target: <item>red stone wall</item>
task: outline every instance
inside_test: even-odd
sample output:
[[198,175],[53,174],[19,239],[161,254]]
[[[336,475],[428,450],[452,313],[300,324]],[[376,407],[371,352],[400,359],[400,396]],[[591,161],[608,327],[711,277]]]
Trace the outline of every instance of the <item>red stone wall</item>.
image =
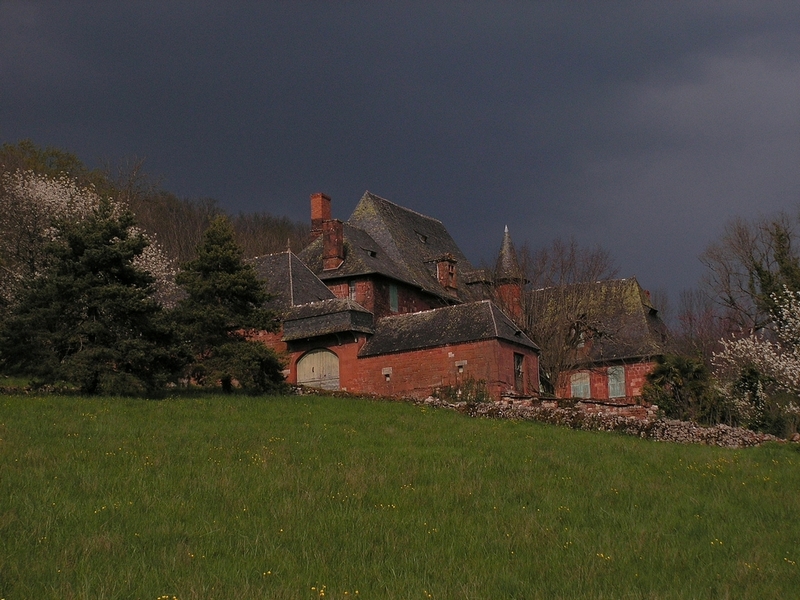
[[523,314],[521,292],[521,286],[519,283],[512,282],[499,285],[496,289],[497,304],[514,322],[518,324],[522,323]]
[[329,350],[338,356],[339,362],[340,388],[348,390],[352,389],[355,374],[357,370],[358,356],[359,351],[366,341],[366,334],[358,334],[344,333],[339,336],[329,336],[308,341],[292,341],[286,381],[291,384],[297,384],[297,361],[310,350],[322,348]]
[[343,231],[343,223],[339,220],[328,220],[323,222],[322,228],[323,246],[323,270],[333,270],[339,268],[344,260]]
[[456,387],[469,380],[484,380],[490,393],[497,400],[501,395],[514,391],[514,352],[525,355],[523,394],[538,394],[538,357],[530,350],[495,340],[481,341],[359,359],[356,377],[351,391],[391,396],[411,396],[423,398],[429,396],[438,388],[449,386]]
[[[398,313],[391,312],[389,301],[389,291],[390,281],[382,278],[361,278],[355,279],[356,287],[356,296],[354,300],[359,304],[374,314],[376,319],[381,317],[399,313],[412,313],[439,307],[441,304],[437,302],[435,298],[407,285],[400,283],[396,283],[398,290]],[[350,293],[349,286],[349,281],[335,281],[326,283],[334,295],[340,298],[348,298]]]
[[[570,378],[572,373],[589,370],[590,380],[590,388],[591,398],[599,400],[609,399],[607,367],[596,367],[592,369],[585,369],[569,372],[562,378],[562,382],[557,391],[557,397],[570,398],[571,394]],[[625,381],[627,397],[641,397],[642,389],[646,382],[646,378],[655,365],[655,361],[644,361],[637,363],[625,364]]]
[[636,397],[641,396],[643,387],[646,382],[646,377],[653,369],[656,363],[653,361],[647,361],[645,362],[637,363],[626,366],[625,374],[626,378],[626,393],[631,396]]
[[[294,385],[297,381],[297,361],[308,351],[319,348],[325,348],[335,353],[339,359],[340,388],[347,391],[388,396],[408,396],[424,398],[432,394],[436,389],[448,386],[456,387],[470,380],[484,380],[490,394],[496,399],[515,392],[514,353],[524,355],[523,374],[524,389],[518,393],[524,395],[537,395],[539,390],[537,355],[528,349],[496,340],[490,340],[363,358],[358,358],[358,353],[367,339],[362,333],[357,339],[351,333],[308,341],[292,342],[287,366],[286,381]],[[279,340],[279,334],[264,334],[257,337],[272,347],[287,345]]]
[[260,341],[280,354],[285,354],[288,350],[287,344],[282,339],[283,333],[282,330],[277,332],[272,333],[264,331],[258,331],[248,332],[247,336],[249,340]]

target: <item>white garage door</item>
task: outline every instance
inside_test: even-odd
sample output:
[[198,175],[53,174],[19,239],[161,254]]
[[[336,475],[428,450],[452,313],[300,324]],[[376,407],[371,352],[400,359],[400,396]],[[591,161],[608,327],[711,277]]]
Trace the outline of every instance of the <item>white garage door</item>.
[[313,350],[303,356],[297,363],[297,383],[303,385],[330,390],[339,390],[339,360],[337,355],[328,350],[322,349],[317,350]]

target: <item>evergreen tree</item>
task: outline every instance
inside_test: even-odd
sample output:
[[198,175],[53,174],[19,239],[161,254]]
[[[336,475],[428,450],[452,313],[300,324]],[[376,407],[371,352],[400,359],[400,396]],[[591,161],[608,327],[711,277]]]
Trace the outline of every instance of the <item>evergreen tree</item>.
[[76,386],[81,392],[124,394],[148,392],[160,388],[185,362],[163,317],[160,305],[152,297],[152,276],[134,265],[134,261],[148,245],[147,238],[133,227],[133,216],[128,212],[122,212],[110,201],[102,200],[84,220],[61,219],[54,222],[54,241],[46,247],[42,273],[28,281],[0,329],[0,362],[7,372],[32,376],[45,385],[64,383]]
[[209,226],[197,251],[197,258],[185,264],[175,280],[185,290],[186,296],[175,309],[174,313],[195,358],[188,375],[199,384],[215,385],[219,381],[226,392],[231,391],[235,380],[243,388],[251,391],[263,392],[277,387],[282,380],[282,366],[276,355],[262,343],[246,339],[247,330],[269,330],[275,328],[275,315],[262,307],[268,297],[252,266],[244,262],[241,248],[236,244],[232,225],[226,217],[218,217]]

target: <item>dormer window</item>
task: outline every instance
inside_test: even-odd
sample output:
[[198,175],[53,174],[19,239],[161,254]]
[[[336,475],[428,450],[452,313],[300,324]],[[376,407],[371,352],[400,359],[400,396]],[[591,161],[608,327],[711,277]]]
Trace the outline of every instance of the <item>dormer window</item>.
[[419,232],[415,231],[415,233],[420,241],[421,243],[426,244],[427,242],[427,236]]
[[374,258],[377,256],[377,252],[374,250],[367,248],[362,248],[369,257]]

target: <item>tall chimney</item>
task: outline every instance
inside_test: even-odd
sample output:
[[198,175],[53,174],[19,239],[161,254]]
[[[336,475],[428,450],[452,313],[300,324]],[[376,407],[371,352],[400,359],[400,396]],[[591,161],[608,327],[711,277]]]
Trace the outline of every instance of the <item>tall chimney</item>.
[[323,233],[323,222],[331,220],[331,198],[325,194],[317,192],[310,196],[311,206],[311,241],[315,240]]
[[322,225],[323,247],[323,270],[333,270],[339,268],[344,261],[343,234],[343,223],[339,220],[325,220]]
[[449,290],[455,290],[459,287],[457,286],[456,265],[457,262],[454,256],[448,253],[441,257],[436,261],[437,271],[437,277],[441,286]]

